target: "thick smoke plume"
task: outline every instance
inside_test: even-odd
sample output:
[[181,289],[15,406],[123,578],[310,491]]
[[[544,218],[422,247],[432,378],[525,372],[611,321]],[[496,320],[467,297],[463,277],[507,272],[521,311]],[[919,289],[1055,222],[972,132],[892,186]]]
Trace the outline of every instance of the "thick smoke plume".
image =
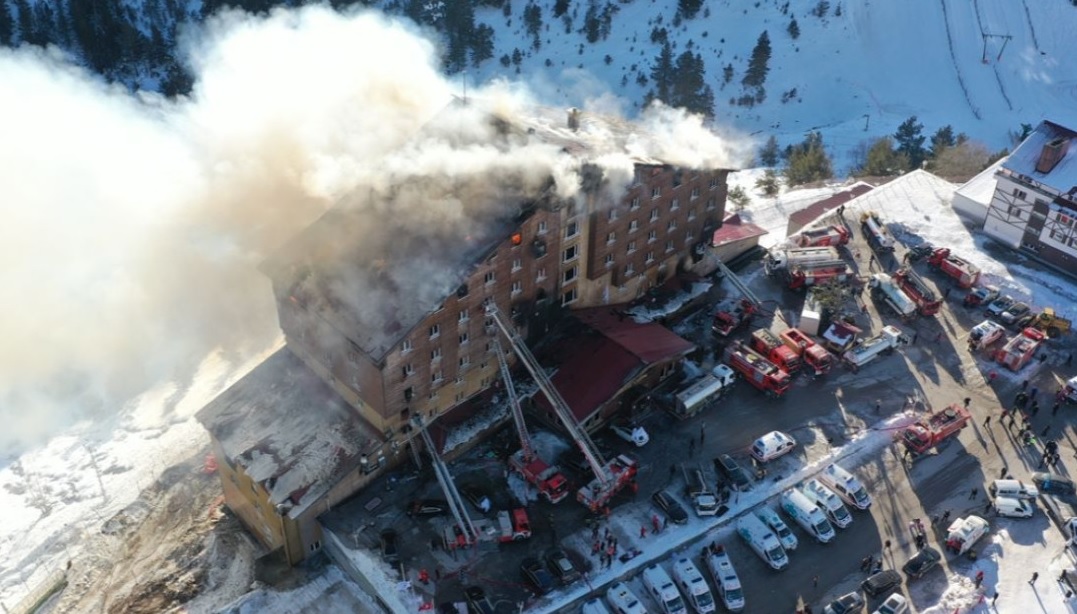
[[[341,15],[317,6],[255,18],[237,13],[221,14],[185,42],[196,81],[190,98],[172,101],[107,85],[53,52],[29,49],[0,51],[0,203],[1,337],[0,368],[0,455],[82,420],[113,415],[124,402],[156,382],[173,379],[182,390],[205,354],[219,350],[241,357],[271,345],[280,337],[269,282],[255,267],[336,204],[361,209],[389,208],[394,232],[420,244],[430,234],[446,245],[489,219],[501,201],[489,186],[511,186],[520,198],[550,186],[563,198],[575,195],[577,160],[564,154],[560,143],[519,134],[508,137],[490,127],[489,114],[523,121],[534,102],[518,85],[497,84],[475,92],[484,105],[453,105],[454,85],[439,73],[435,45],[408,25],[368,13]],[[632,157],[656,156],[678,163],[734,167],[739,153],[680,111],[658,107],[644,114],[642,132],[584,126],[580,138],[591,138],[589,156],[604,161],[611,183],[627,183]],[[384,228],[364,225],[345,245],[327,246],[329,257],[339,248],[366,262],[379,258],[362,233],[384,234]],[[423,253],[401,284],[437,278],[437,258]],[[360,297],[363,288],[345,287],[341,294]]]

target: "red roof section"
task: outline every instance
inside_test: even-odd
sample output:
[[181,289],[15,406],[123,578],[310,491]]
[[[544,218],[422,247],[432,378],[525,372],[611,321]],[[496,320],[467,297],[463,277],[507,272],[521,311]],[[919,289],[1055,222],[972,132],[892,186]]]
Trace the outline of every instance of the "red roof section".
[[696,347],[692,343],[684,339],[657,323],[637,323],[631,317],[627,317],[608,307],[575,310],[574,315],[582,322],[600,333],[648,365],[691,352]]
[[812,204],[806,208],[789,215],[789,221],[799,227],[803,227],[836,208],[874,189],[872,185],[863,182],[859,182],[849,188]]
[[765,235],[768,231],[756,225],[742,221],[738,215],[733,215],[724,221],[722,227],[713,232],[711,244],[712,247],[719,247],[726,244],[749,238]]

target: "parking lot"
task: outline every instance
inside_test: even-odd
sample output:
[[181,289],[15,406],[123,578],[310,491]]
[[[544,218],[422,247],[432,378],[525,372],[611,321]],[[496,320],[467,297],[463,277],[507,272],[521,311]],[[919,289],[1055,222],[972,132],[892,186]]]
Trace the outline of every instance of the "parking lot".
[[[1013,475],[1034,471],[1038,458],[1016,443],[1016,432],[980,426],[988,412],[997,416],[1003,399],[1011,399],[1022,377],[1032,377],[1033,385],[1053,392],[1071,346],[1051,342],[1046,361],[1032,366],[1019,377],[1005,374],[988,383],[985,375],[998,367],[966,351],[966,331],[983,319],[982,311],[961,307],[962,292],[952,291],[938,316],[901,322],[869,299],[850,304],[848,312],[866,337],[887,323],[899,326],[913,342],[891,356],[881,357],[855,375],[839,368],[824,378],[797,377],[784,398],[769,398],[742,381],[730,394],[695,417],[682,422],[657,409],[639,417],[651,440],[641,448],[601,430],[596,439],[613,452],[630,452],[640,460],[638,495],[620,495],[599,527],[602,537],[607,527],[618,540],[619,554],[636,544],[645,552],[640,557],[602,571],[600,559],[592,556],[592,517],[571,498],[556,506],[537,500],[526,505],[534,534],[531,539],[502,545],[490,551],[467,550],[450,553],[438,548],[437,534],[444,518],[411,519],[403,512],[406,500],[444,497],[430,471],[401,470],[326,517],[326,525],[374,552],[380,530],[391,527],[399,533],[402,570],[417,586],[420,570],[427,570],[430,582],[420,587],[439,603],[463,600],[464,586],[482,585],[499,612],[518,611],[521,605],[539,612],[554,609],[552,600],[539,601],[519,571],[524,558],[544,557],[552,547],[562,547],[586,575],[571,591],[576,598],[602,594],[612,579],[623,576],[641,597],[637,568],[653,559],[668,569],[675,554],[654,554],[656,537],[669,552],[689,554],[702,570],[701,546],[720,538],[738,571],[751,612],[792,612],[801,601],[820,613],[827,601],[854,589],[865,576],[858,568],[865,556],[881,557],[885,568],[899,568],[914,552],[909,523],[951,509],[955,517],[983,509],[986,498],[965,495],[1007,465]],[[854,512],[855,521],[829,544],[817,544],[790,522],[800,541],[787,569],[775,572],[727,528],[744,508],[739,499],[780,494],[775,483],[819,461],[893,414],[939,410],[970,396],[974,421],[957,440],[933,455],[906,466],[897,448],[889,445],[846,466],[866,484],[875,502],[870,512]],[[726,515],[653,534],[652,517],[660,512],[649,502],[653,492],[665,488],[688,509],[680,463],[699,462],[715,478],[712,459],[725,452],[750,470],[748,447],[757,436],[772,430],[784,431],[798,440],[796,451],[769,467],[767,475],[743,495],[733,495]],[[489,492],[495,510],[514,507],[500,454],[515,445],[512,425],[450,466],[457,484]],[[767,306],[793,322],[803,297],[764,277],[757,262],[740,273]],[[675,332],[706,349],[698,366],[705,370],[714,365],[723,348],[710,332],[710,311],[705,307],[673,325]],[[857,227],[848,253],[860,275],[898,265],[898,258],[887,255],[873,261]],[[941,571],[915,581],[937,595],[947,585]],[[707,305],[734,291],[727,281],[711,288]],[[960,573],[964,560],[943,560],[943,569]],[[1062,433],[1069,423],[1064,412],[1052,426]],[[773,313],[755,320],[751,327],[770,326]],[[929,543],[942,552],[934,527],[928,529]],[[945,295],[943,278],[923,273]],[[1067,450],[1075,447],[1068,434],[1061,443]],[[581,478],[566,469],[572,481]]]

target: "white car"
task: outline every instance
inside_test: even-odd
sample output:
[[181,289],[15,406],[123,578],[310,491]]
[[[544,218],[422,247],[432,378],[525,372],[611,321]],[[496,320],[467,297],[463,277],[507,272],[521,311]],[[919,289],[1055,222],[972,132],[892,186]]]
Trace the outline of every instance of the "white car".
[[751,455],[757,460],[761,462],[767,462],[784,455],[791,451],[796,445],[796,441],[790,436],[780,431],[773,431],[762,436],[753,443],[750,450]]
[[891,594],[872,614],[905,614],[908,610],[908,606],[906,598],[899,594]]
[[1034,508],[1029,500],[1006,496],[998,496],[994,502],[994,508],[998,516],[1013,518],[1030,518],[1034,512]]
[[646,430],[641,426],[624,426],[613,424],[610,428],[616,436],[639,447],[646,445],[649,441],[649,436]]

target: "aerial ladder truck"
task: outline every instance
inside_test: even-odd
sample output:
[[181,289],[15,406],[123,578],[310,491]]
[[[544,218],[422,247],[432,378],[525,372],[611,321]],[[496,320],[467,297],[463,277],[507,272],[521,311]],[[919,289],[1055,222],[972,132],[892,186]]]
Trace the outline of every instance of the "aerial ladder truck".
[[580,425],[566,402],[557,390],[515,329],[505,320],[496,306],[491,302],[486,308],[486,314],[506,338],[516,355],[544,394],[569,436],[579,448],[594,474],[594,480],[577,490],[577,500],[591,511],[596,513],[603,509],[615,495],[626,487],[638,488],[634,479],[638,469],[638,461],[626,455],[620,455],[608,461],[603,458],[585,430]]
[[535,451],[529,434],[504,352],[500,343],[495,339],[493,343],[498,359],[501,373],[509,399],[510,407],[520,441],[521,449],[509,457],[509,465],[534,487],[552,504],[560,503],[568,494],[568,482],[557,466],[549,464],[539,457]]
[[475,545],[479,539],[479,534],[475,524],[470,517],[448,469],[439,455],[420,415],[414,415],[414,421],[426,448],[429,453],[436,477],[445,495],[449,507],[455,521],[455,525],[444,527],[443,538],[446,548],[450,549],[465,548]]

